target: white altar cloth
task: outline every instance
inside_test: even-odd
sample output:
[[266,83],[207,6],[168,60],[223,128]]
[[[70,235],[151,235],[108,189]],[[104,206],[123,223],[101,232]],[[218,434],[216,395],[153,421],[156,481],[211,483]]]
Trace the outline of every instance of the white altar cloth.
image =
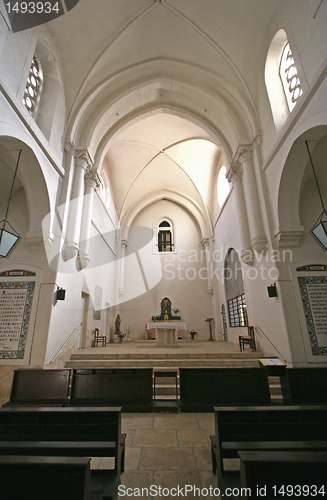
[[171,346],[175,345],[177,332],[180,330],[186,330],[186,323],[179,321],[159,321],[157,322],[150,322],[147,326],[147,330],[155,329],[155,334],[159,345],[166,345]]

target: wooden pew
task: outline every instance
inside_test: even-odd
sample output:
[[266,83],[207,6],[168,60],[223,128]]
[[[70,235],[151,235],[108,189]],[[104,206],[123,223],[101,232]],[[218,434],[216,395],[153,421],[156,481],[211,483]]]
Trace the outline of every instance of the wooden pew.
[[119,478],[124,469],[125,441],[126,435],[121,433],[121,408],[89,407],[85,408],[81,407],[34,408],[30,407],[1,407],[0,412],[0,455],[44,456],[71,457],[114,457],[115,461],[113,472],[115,477]]
[[276,450],[293,451],[327,451],[326,433],[327,415],[327,406],[311,406],[303,407],[295,406],[245,407],[215,407],[215,436],[210,436],[212,457],[213,473],[217,473],[219,481],[224,477],[225,473],[223,460],[227,458],[238,458],[238,451],[272,451]]
[[286,376],[281,377],[281,384],[284,401],[295,405],[327,405],[327,367],[311,367],[309,368],[286,368]]
[[66,498],[70,500],[90,500],[91,484],[90,458],[37,457],[11,456],[0,456],[0,473],[1,497],[4,500],[21,500],[25,498],[31,498],[34,500],[55,500]]
[[286,451],[239,451],[240,463],[240,485],[243,494],[242,498],[264,498],[267,500],[271,499],[300,498],[324,498],[327,492],[327,452],[304,452],[298,451],[294,452]]
[[31,497],[35,500],[57,500],[62,498],[72,500],[113,500],[117,498],[118,491],[117,478],[110,470],[90,470],[90,464],[91,458],[61,457],[10,456],[0,456],[0,473],[1,497],[5,500],[20,500]]
[[180,368],[180,408],[182,412],[208,412],[213,411],[213,407],[215,406],[270,405],[271,403],[268,379],[266,371],[259,368]]
[[41,369],[21,369],[14,371],[11,390],[10,398],[9,402],[5,403],[3,407],[12,406],[62,406],[68,401],[69,393],[70,369],[47,370]]
[[71,397],[66,406],[121,406],[123,412],[148,412],[152,411],[152,368],[141,369],[135,368],[123,368],[119,369],[74,369],[72,379]]

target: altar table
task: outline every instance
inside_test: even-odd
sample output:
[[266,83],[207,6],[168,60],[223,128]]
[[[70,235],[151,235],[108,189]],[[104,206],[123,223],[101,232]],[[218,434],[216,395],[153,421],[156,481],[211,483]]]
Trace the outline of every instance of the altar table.
[[185,323],[180,321],[160,321],[156,322],[150,322],[147,326],[147,330],[155,329],[155,334],[159,345],[164,345],[171,346],[175,344],[176,340],[176,335],[179,330],[187,330]]

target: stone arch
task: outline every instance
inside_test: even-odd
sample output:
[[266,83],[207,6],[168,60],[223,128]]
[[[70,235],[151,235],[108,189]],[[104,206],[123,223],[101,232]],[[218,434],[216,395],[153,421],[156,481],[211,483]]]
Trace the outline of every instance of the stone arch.
[[216,144],[225,148],[228,160],[232,160],[232,153],[237,147],[240,141],[247,140],[251,141],[260,132],[252,104],[247,101],[238,89],[222,78],[193,65],[171,60],[154,60],[138,64],[106,79],[90,90],[74,109],[68,128],[66,141],[89,145],[91,154],[95,158],[99,155],[98,151],[100,142],[107,143],[116,131],[134,118],[139,118],[159,108],[182,114],[191,120],[196,119],[209,129]]
[[327,152],[327,125],[321,125],[307,130],[297,137],[289,151],[283,170],[280,181],[278,195],[278,219],[279,227],[278,238],[279,246],[298,246],[303,230],[300,218],[300,202],[306,177],[306,175],[313,175],[305,142],[307,140],[310,145],[311,153],[317,158],[316,169],[322,168]]
[[[19,137],[10,136],[2,134],[2,127],[0,127],[0,156],[10,169],[13,171],[16,165],[18,151],[22,150],[17,176],[20,180],[25,192],[27,207],[27,215],[28,225],[26,229],[26,237],[31,243],[35,243],[39,246],[43,240],[42,227],[43,218],[51,212],[51,205],[46,181],[44,177],[39,159],[31,147]],[[37,196],[34,195],[37,191]],[[6,128],[8,133],[8,126]]]
[[129,229],[137,215],[145,208],[160,200],[168,200],[180,205],[190,213],[196,221],[201,233],[201,239],[209,238],[212,234],[211,224],[209,219],[203,212],[199,206],[179,193],[171,191],[165,190],[164,191],[151,193],[149,195],[146,199],[138,199],[134,204],[133,203],[120,222],[120,227],[122,227],[124,232],[122,235],[121,239],[128,239],[128,233]]

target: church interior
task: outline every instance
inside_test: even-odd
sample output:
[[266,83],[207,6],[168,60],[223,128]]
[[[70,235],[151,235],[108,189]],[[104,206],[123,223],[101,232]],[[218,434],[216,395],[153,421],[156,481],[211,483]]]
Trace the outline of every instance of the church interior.
[[[0,405],[11,398],[13,374],[18,370],[45,370],[148,369],[171,372],[182,382],[182,368],[259,368],[259,359],[291,369],[327,369],[327,175],[327,0],[67,0],[63,15],[33,27],[12,31],[5,1],[0,7]],[[123,413],[122,428],[127,434],[126,464],[122,484],[186,484],[192,480],[203,488],[216,483],[211,470],[210,435],[215,432],[213,413],[193,410],[188,413]],[[154,441],[165,464],[175,452],[175,467],[162,465],[153,451]]]

